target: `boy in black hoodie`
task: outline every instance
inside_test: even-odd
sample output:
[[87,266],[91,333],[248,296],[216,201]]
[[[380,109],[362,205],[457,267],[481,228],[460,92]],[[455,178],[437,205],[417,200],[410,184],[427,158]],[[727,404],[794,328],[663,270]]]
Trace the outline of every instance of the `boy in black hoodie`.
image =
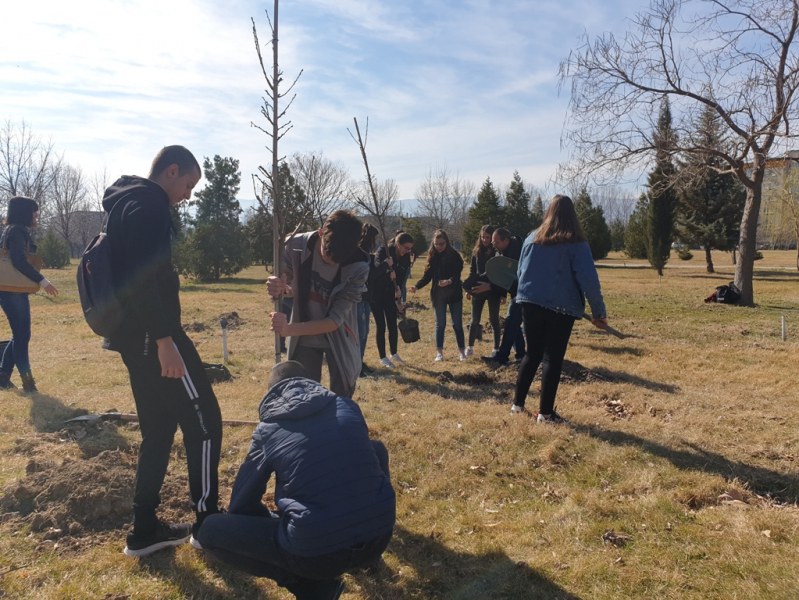
[[[194,345],[182,329],[178,276],[172,265],[171,250],[172,222],[170,208],[189,198],[201,175],[200,165],[190,151],[181,146],[167,146],[155,158],[148,178],[123,176],[105,191],[103,207],[109,214],[107,230],[112,252],[113,284],[126,312],[124,321],[105,343],[105,347],[119,352],[128,370],[142,434],[133,503],[134,521],[124,552],[130,556],[144,556],[163,548],[186,542],[208,514],[218,512],[218,467],[222,434],[220,409]],[[156,511],[177,425],[182,431],[186,451],[191,499],[196,513],[196,524],[168,524],[157,518]]]

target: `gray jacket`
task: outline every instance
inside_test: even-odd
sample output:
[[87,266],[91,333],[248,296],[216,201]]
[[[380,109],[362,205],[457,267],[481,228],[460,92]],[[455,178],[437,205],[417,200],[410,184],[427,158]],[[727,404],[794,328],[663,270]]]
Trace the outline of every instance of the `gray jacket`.
[[[330,348],[330,352],[338,367],[343,379],[354,388],[361,369],[361,360],[357,318],[357,306],[364,291],[369,269],[369,255],[358,249],[350,260],[340,265],[340,269],[328,302],[327,315],[339,326],[335,331],[325,334]],[[310,286],[310,276],[313,259],[312,253],[319,238],[318,232],[314,231],[297,235],[286,242],[284,254],[282,258],[283,271],[293,288],[294,300],[290,323],[307,321],[303,316],[304,308]],[[289,360],[294,358],[299,340],[291,336],[287,340],[287,352]]]

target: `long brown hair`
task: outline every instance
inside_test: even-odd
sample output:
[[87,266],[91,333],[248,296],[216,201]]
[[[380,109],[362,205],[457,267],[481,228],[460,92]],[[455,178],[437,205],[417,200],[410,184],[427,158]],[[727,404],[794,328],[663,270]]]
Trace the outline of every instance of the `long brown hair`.
[[550,202],[542,223],[535,236],[534,243],[545,245],[549,244],[572,243],[581,242],[585,240],[573,203],[570,197],[563,195],[555,195]]
[[434,231],[428,253],[426,269],[429,269],[436,254],[439,254],[435,246],[435,242],[437,238],[444,239],[447,245],[447,246],[443,253],[456,252],[452,246],[449,238],[446,232],[440,228]]
[[493,246],[490,242],[488,247],[483,246],[482,239],[483,234],[487,234],[490,238],[495,229],[493,225],[483,225],[481,229],[472,251],[472,256],[477,256],[479,257],[486,253],[491,257],[494,255],[494,250]]

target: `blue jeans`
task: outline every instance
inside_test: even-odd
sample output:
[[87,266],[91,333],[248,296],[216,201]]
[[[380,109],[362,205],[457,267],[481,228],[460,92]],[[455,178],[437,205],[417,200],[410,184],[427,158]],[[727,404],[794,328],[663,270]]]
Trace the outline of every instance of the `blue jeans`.
[[369,332],[371,308],[369,302],[362,301],[357,304],[357,318],[361,359],[363,360],[364,355]]
[[511,349],[515,347],[516,357],[520,359],[524,357],[525,353],[525,342],[522,330],[522,309],[520,304],[511,299],[509,302],[503,330],[501,342],[495,359],[500,362],[508,362]]
[[29,296],[25,293],[5,292],[0,292],[0,305],[8,320],[11,330],[12,338],[5,348],[0,365],[0,374],[8,376],[12,374],[15,364],[20,373],[29,373],[31,369],[29,359],[29,345],[31,334],[31,320]]
[[436,329],[435,336],[437,349],[443,349],[444,345],[444,336],[446,324],[446,315],[447,307],[449,306],[452,322],[453,329],[455,333],[457,345],[460,350],[464,350],[465,346],[464,332],[462,322],[462,316],[463,304],[461,300],[455,303],[449,304],[434,305],[436,324]]

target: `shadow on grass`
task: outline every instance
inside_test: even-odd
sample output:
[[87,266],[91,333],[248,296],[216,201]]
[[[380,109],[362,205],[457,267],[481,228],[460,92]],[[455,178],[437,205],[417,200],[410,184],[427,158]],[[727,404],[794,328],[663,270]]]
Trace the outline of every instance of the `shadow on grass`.
[[799,481],[795,476],[729,459],[722,455],[705,449],[695,444],[685,442],[689,450],[681,450],[617,430],[608,430],[592,425],[582,425],[573,423],[569,426],[575,431],[617,446],[631,446],[642,449],[650,454],[666,459],[680,469],[687,469],[716,474],[730,481],[735,479],[746,482],[751,490],[758,494],[770,497],[779,502],[792,504],[799,501]]
[[[350,574],[344,592],[357,593],[353,580],[360,589],[360,597],[366,599],[400,600],[407,598],[423,598],[427,600],[481,600],[489,598],[493,600],[581,600],[578,596],[570,593],[526,564],[514,561],[503,552],[469,554],[452,550],[436,539],[397,527],[386,554],[396,556],[401,565],[408,565],[412,569],[407,573],[397,573],[383,561],[370,568],[353,570]],[[260,599],[268,597],[257,584],[257,579],[212,559],[207,560],[207,567],[225,582],[224,588],[198,577],[195,570],[175,559],[175,553],[172,549],[141,559],[141,568],[153,576],[177,584],[185,598],[202,598],[207,600]]]
[[644,355],[644,353],[641,349],[629,346],[612,346],[589,344],[588,343],[587,348],[599,352],[612,355],[630,355],[640,357]]
[[66,406],[60,399],[44,394],[36,393],[31,395],[30,419],[35,429],[42,433],[52,433],[67,429],[77,444],[85,458],[93,457],[106,450],[126,450],[130,447],[128,440],[122,435],[115,426],[106,426],[102,422],[92,425],[67,426],[64,422],[72,418],[88,414],[88,410]]

